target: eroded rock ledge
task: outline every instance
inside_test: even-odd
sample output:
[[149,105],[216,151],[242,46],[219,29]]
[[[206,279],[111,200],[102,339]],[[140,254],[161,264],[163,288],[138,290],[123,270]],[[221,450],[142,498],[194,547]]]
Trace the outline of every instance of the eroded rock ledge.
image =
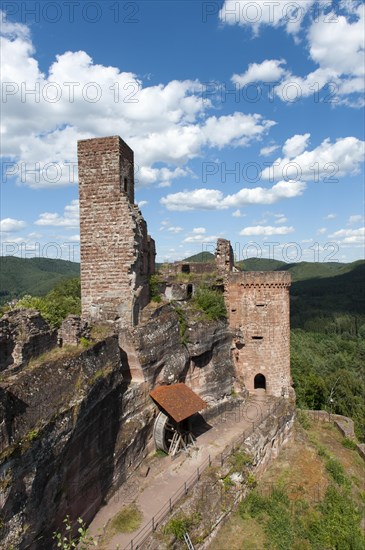
[[79,347],[67,348],[64,356],[48,360],[46,355],[23,367],[18,373],[3,374],[0,386],[0,458],[1,521],[2,525],[0,540],[4,547],[39,550],[51,548],[52,531],[61,527],[62,521],[68,513],[73,521],[80,516],[88,523],[103,503],[152,449],[151,436],[156,409],[149,397],[149,391],[156,384],[184,381],[212,405],[223,399],[229,399],[234,386],[237,390],[231,354],[232,335],[225,321],[216,322],[187,317],[184,321],[185,332],[182,336],[181,318],[172,306],[164,305],[155,310],[150,319],[134,329],[119,331],[83,350]]

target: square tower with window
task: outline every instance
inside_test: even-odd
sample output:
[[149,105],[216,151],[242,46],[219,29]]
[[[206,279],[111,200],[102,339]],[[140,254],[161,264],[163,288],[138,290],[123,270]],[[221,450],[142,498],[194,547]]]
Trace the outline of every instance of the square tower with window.
[[289,290],[291,283],[291,275],[288,271],[276,272],[250,272],[230,273],[227,277],[225,283],[225,295],[229,324],[234,334],[233,353],[237,372],[246,387],[251,393],[257,390],[264,391],[270,395],[288,397],[290,393],[291,383],[290,360],[290,307]]

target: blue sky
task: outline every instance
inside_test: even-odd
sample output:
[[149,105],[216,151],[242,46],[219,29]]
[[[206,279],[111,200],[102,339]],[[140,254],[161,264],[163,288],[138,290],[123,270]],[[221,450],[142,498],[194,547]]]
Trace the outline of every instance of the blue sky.
[[76,158],[77,139],[119,134],[135,151],[136,171],[136,198],[156,242],[159,261],[174,261],[203,250],[213,251],[217,237],[230,238],[238,260],[253,256],[272,257],[287,261],[353,261],[364,256],[364,119],[364,2],[360,1],[240,1],[28,2],[3,2],[1,54],[2,58],[1,143],[2,155],[1,254],[42,255],[78,261],[78,200]]

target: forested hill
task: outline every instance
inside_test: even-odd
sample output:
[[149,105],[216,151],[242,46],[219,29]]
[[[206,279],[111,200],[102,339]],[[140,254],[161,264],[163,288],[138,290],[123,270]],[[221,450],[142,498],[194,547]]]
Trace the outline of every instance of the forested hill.
[[80,272],[80,264],[64,260],[43,258],[30,258],[24,259],[12,256],[0,256],[0,304],[7,302],[13,298],[21,297],[26,294],[37,296],[41,296],[47,294],[61,279],[78,277]]
[[[296,302],[302,311],[310,304],[310,308],[319,306],[323,310],[332,311],[336,302],[340,311],[359,313],[365,309],[363,283],[365,279],[365,261],[361,260],[348,264],[336,262],[323,263],[315,262],[286,263],[278,260],[259,258],[249,258],[235,265],[245,271],[266,271],[287,270],[291,273],[293,284],[290,293],[296,298],[303,297],[302,301]],[[80,264],[62,260],[43,258],[30,258],[26,259],[10,256],[0,256],[0,304],[24,295],[42,296],[48,293],[60,279],[78,277],[80,272]],[[187,262],[214,262],[214,255],[209,252],[203,252],[183,260]],[[297,309],[296,305],[292,310],[294,326],[299,326],[295,317]]]
[[328,327],[327,320],[337,318],[337,323],[346,324],[350,328],[341,330],[338,325],[339,332],[347,332],[357,334],[358,330],[365,322],[365,261],[358,261],[351,264],[347,264],[335,274],[328,276],[316,276],[311,278],[295,281],[291,288],[291,322],[292,328],[300,327],[307,330],[322,331]]

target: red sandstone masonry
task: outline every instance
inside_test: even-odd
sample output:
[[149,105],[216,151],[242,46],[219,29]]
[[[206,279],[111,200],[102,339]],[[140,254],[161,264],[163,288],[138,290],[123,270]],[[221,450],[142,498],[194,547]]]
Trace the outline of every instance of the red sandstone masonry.
[[87,320],[119,320],[122,326],[131,326],[138,323],[140,311],[148,302],[149,298],[148,276],[154,272],[155,249],[153,240],[147,234],[147,226],[138,208],[134,203],[134,161],[133,152],[119,136],[78,141],[79,198],[80,196],[80,228],[82,315]]
[[228,314],[229,323],[235,334],[235,348],[233,352],[237,371],[247,389],[251,392],[255,389],[255,375],[260,374],[265,376],[267,393],[276,396],[284,395],[288,397],[291,384],[290,365],[290,351],[289,290],[291,279],[289,272],[248,272],[246,273],[232,273],[227,276],[225,287],[225,297]]
[[234,264],[234,259],[233,250],[230,241],[225,239],[221,238],[217,240],[216,252],[216,256],[215,258],[217,271],[219,275],[224,275],[232,272]]

